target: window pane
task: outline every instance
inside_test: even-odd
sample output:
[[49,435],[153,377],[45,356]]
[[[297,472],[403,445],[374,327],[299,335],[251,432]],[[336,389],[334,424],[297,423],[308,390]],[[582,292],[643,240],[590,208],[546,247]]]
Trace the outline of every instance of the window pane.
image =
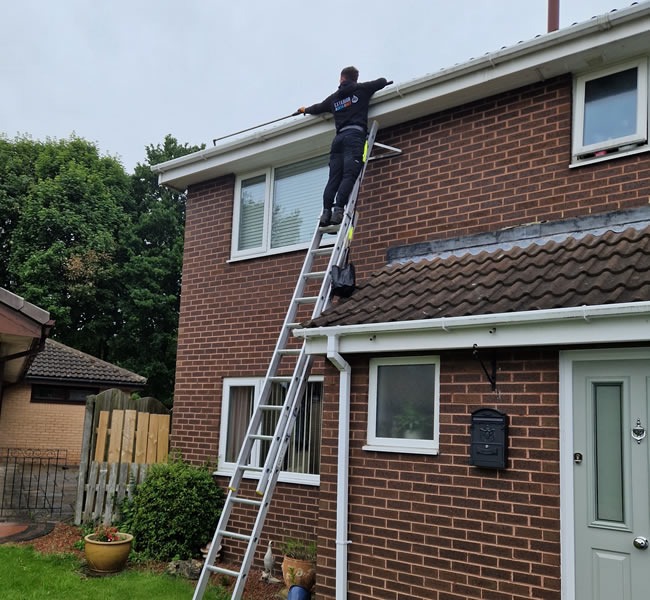
[[275,170],[272,219],[271,248],[292,245],[310,240],[313,233],[322,208],[322,195],[328,176],[328,156],[321,156],[284,167]]
[[595,461],[596,475],[596,519],[619,522],[624,521],[623,504],[623,475],[622,460],[623,456],[622,443],[622,392],[620,384],[594,384]]
[[85,403],[88,396],[97,394],[99,390],[91,388],[84,389],[80,388],[70,388],[68,396],[68,401],[73,402]]
[[238,251],[253,248],[261,247],[263,240],[264,210],[266,186],[266,175],[257,177],[242,181],[241,185],[240,200],[239,223]]
[[378,365],[377,384],[377,408],[376,433],[377,437],[433,440],[434,422],[434,404],[435,364],[415,364],[411,365]]
[[585,82],[585,96],[583,145],[588,145],[635,134],[637,130],[637,67]]
[[66,401],[66,388],[42,385],[32,385],[32,402],[50,402],[61,403]]
[[[320,468],[321,425],[322,415],[322,382],[309,382],[306,387],[303,401],[300,405],[293,431],[285,456],[282,470],[299,473],[310,474],[319,474]],[[281,383],[273,383],[269,404],[282,405],[289,385]],[[264,415],[262,433],[268,435],[273,434],[279,415],[275,413],[268,413]],[[266,458],[270,442],[262,442],[262,461]]]
[[237,458],[245,437],[252,413],[255,388],[252,386],[232,386],[230,389],[228,411],[228,429],[225,462],[235,462]]

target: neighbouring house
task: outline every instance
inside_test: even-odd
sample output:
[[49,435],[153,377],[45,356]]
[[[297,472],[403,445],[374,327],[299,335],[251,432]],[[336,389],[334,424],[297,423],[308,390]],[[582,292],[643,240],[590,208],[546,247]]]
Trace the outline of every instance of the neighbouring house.
[[[351,297],[293,331],[315,357],[311,380],[261,539],[280,541],[287,535],[318,540],[317,598],[456,600],[580,600],[645,597],[650,586],[650,504],[648,420],[650,416],[650,174],[649,113],[650,3],[642,2],[378,92],[369,113],[381,126],[377,141],[402,149],[402,156],[369,164],[358,202],[359,219],[351,249],[359,286]],[[214,147],[155,166],[162,184],[188,192],[186,231],[172,445],[195,463],[219,459],[215,476],[226,485],[319,213],[333,123],[322,118],[296,118],[277,126],[219,141]]]
[[[86,397],[110,388],[117,388],[129,393],[143,390],[146,378],[52,340],[40,336],[41,327],[47,333],[52,324],[47,313],[5,290],[0,289],[1,312],[11,306],[5,300],[10,297],[14,305],[22,305],[9,316],[11,324],[22,318],[31,326],[32,337],[21,338],[22,345],[34,350],[32,354],[6,362],[0,409],[0,448],[52,450],[65,450],[65,462],[70,465],[79,464],[83,431]],[[17,342],[8,336],[16,327],[6,333],[3,314],[3,331],[0,340],[7,343],[7,350],[3,349],[3,355],[16,355]],[[22,365],[13,364],[20,360]]]

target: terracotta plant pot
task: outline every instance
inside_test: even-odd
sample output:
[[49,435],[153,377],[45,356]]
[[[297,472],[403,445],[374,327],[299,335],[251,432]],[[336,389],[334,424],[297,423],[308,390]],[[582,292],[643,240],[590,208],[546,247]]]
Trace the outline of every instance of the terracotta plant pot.
[[133,536],[127,533],[119,533],[120,540],[111,542],[101,542],[96,540],[96,534],[90,534],[85,537],[85,552],[89,569],[98,573],[114,573],[123,569],[125,565],[132,546]]
[[295,585],[300,586],[308,590],[312,589],[315,583],[316,577],[316,568],[314,562],[310,560],[301,560],[284,556],[282,567],[283,580],[288,589]]

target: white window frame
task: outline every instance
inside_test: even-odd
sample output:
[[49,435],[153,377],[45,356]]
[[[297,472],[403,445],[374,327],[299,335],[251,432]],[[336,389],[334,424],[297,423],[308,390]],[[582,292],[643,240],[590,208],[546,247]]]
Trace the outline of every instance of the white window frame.
[[[364,450],[435,455],[439,454],[439,427],[440,405],[440,356],[383,357],[371,359],[369,363],[368,416],[367,443],[363,448]],[[434,419],[433,440],[415,440],[400,438],[379,437],[375,434],[376,430],[378,387],[378,367],[386,365],[415,365],[418,364],[431,364],[435,366],[433,410]]]
[[[228,429],[230,388],[235,387],[254,387],[253,413],[258,405],[264,378],[238,377],[228,377],[223,379],[220,426],[218,460],[217,469],[213,474],[217,476],[231,476],[235,471],[236,462],[226,462],[226,454]],[[281,471],[278,480],[279,482],[320,486],[320,475]],[[244,473],[244,479],[260,479],[260,474],[248,471]],[[319,382],[323,384],[324,376],[312,376],[307,380],[311,383]],[[251,461],[259,463],[259,454]],[[253,456],[259,450],[254,447]],[[322,432],[322,419],[321,421],[321,434]]]
[[[649,110],[648,75],[648,57],[638,57],[638,58],[574,77],[573,94],[572,152],[572,166],[592,163],[650,150],[648,143],[648,114]],[[587,145],[582,144],[584,130],[585,104],[585,89],[587,82],[630,69],[637,67],[637,129],[634,134]],[[600,157],[594,155],[602,150],[608,152]]]
[[[308,248],[311,240],[288,246],[283,246],[276,248],[271,248],[271,222],[273,199],[273,191],[276,169],[291,165],[299,162],[324,155],[322,152],[264,169],[260,169],[236,176],[234,195],[233,210],[233,220],[231,238],[231,256],[229,262],[234,262],[247,259],[291,252]],[[238,250],[239,239],[241,188],[243,181],[257,177],[265,174],[266,179],[264,217],[262,241],[261,246],[244,250]],[[333,245],[335,236],[324,236],[321,245]],[[313,226],[316,227],[316,221]]]

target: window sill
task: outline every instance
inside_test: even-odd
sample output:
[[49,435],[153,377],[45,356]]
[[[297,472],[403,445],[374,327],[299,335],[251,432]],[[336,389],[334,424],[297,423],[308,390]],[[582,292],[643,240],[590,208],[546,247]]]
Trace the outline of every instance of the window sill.
[[633,149],[591,158],[580,160],[578,161],[574,158],[568,168],[575,168],[611,160],[622,157],[634,155],[642,153],[650,152],[650,145],[645,145]]
[[[232,263],[248,260],[299,251],[306,250],[310,247],[310,241],[302,244],[272,249],[267,251],[262,251],[244,255],[230,256],[232,257],[225,262]],[[332,235],[331,238],[323,236],[319,247],[330,246],[336,242],[336,235]]]
[[392,446],[367,444],[362,447],[362,450],[366,451],[387,452],[406,454],[437,455],[439,455],[439,449],[433,447],[427,448],[398,445]]
[[[316,487],[320,486],[320,475],[307,475],[298,473],[286,472],[281,472],[277,482],[302,485],[307,485]],[[215,470],[212,474],[215,476],[230,477],[234,474],[234,469],[223,468]],[[260,476],[259,473],[252,473],[243,475],[243,479],[254,480],[259,480]]]

